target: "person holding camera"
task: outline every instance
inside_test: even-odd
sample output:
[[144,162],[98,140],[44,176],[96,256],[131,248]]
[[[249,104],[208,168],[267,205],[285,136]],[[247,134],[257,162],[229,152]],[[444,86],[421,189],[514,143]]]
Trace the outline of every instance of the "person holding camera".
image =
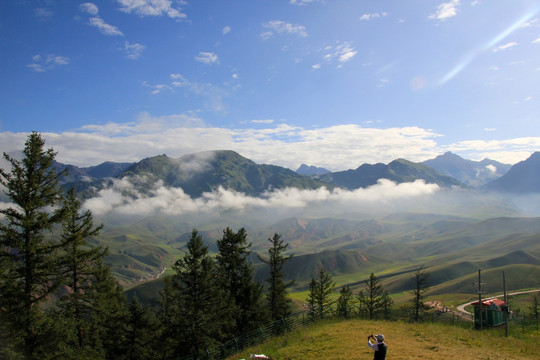
[[[386,356],[387,349],[387,345],[384,341],[384,335],[382,334],[375,335],[375,336],[372,334],[368,336],[368,346],[375,351],[374,354],[374,360],[384,360]],[[373,343],[369,340],[373,339],[376,343]]]

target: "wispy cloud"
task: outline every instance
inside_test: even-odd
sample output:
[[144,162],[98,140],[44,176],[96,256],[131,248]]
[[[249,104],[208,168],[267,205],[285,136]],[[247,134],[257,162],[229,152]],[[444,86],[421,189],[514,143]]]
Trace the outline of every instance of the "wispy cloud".
[[213,64],[219,64],[219,59],[218,55],[212,52],[200,52],[196,57],[195,55],[195,60],[202,63],[210,65]]
[[389,15],[385,12],[381,12],[383,13],[371,13],[363,14],[359,19],[362,21],[367,21],[378,18],[383,17]]
[[26,66],[34,71],[39,72],[43,72],[51,70],[56,68],[62,66],[68,65],[70,62],[70,58],[62,56],[54,55],[50,54],[45,56],[39,55],[34,55],[32,58],[33,63],[26,65]]
[[540,38],[537,39],[533,41],[532,40],[532,44],[540,44]]
[[121,6],[120,10],[129,13],[134,13],[140,16],[157,16],[166,15],[171,18],[176,19],[183,19],[187,18],[187,15],[181,11],[181,9],[173,7],[172,1],[168,0],[116,0]]
[[509,43],[502,45],[499,46],[493,49],[493,52],[497,52],[501,51],[506,50],[513,47],[518,45],[518,43],[516,42],[509,42]]
[[229,26],[225,26],[222,30],[222,34],[226,35],[227,34],[231,31],[231,27]]
[[[337,45],[329,45],[320,51],[324,54],[322,59],[324,63],[333,63],[337,61],[339,68],[345,63],[351,60],[359,52],[353,48],[351,43],[347,42],[342,43],[338,43]],[[318,63],[312,66],[313,69],[317,69],[321,68],[321,63]]]
[[43,20],[50,19],[54,14],[55,13],[51,10],[47,8],[41,7],[43,8],[38,8],[34,9],[34,16],[38,18]]
[[93,3],[87,2],[89,3],[84,3],[79,6],[81,11],[82,11],[94,16],[98,15],[99,11],[98,6]]
[[93,3],[88,2],[79,5],[79,9],[83,12],[92,15],[88,22],[89,25],[97,28],[102,34],[110,36],[125,36],[116,26],[106,23],[99,15],[99,8]]
[[259,124],[271,124],[275,121],[272,119],[266,119],[262,120],[253,120],[249,121],[250,123]]
[[460,0],[451,0],[450,2],[444,3],[439,4],[436,11],[428,16],[429,19],[445,20],[452,17],[456,16],[458,12],[458,8],[460,4]]
[[124,36],[124,34],[115,26],[108,24],[102,19],[100,17],[96,16],[89,19],[89,25],[98,28],[98,29],[102,34],[112,36]]
[[296,24],[287,23],[281,20],[272,20],[262,24],[262,27],[269,30],[264,32],[259,35],[265,39],[269,38],[275,34],[290,34],[297,35],[301,37],[307,37],[308,35],[305,26]]
[[138,43],[133,43],[133,44],[126,41],[122,50],[125,52],[127,58],[130,59],[135,60],[141,57],[144,50],[145,50],[145,46]]
[[318,2],[322,1],[320,0],[290,0],[289,3],[293,5],[301,6],[305,6],[311,3]]

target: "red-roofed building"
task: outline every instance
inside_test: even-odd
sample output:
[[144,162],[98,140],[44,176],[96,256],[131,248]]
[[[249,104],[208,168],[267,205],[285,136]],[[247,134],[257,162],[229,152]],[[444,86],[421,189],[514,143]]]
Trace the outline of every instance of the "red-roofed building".
[[[505,302],[499,299],[488,299],[482,300],[482,327],[493,327],[501,325],[505,323],[505,313],[502,308],[505,304]],[[474,315],[475,327],[478,328],[480,323],[480,310],[479,301],[470,304],[474,306]]]

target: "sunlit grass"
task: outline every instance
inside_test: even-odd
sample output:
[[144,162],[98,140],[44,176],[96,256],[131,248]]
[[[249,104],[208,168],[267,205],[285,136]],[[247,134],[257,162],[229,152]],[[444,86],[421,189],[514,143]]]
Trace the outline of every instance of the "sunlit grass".
[[389,347],[387,359],[430,359],[435,360],[460,359],[540,359],[540,336],[538,332],[508,339],[495,332],[487,330],[481,332],[460,327],[437,324],[411,324],[399,322],[353,320],[342,321],[322,321],[279,337],[273,338],[262,344],[246,350],[228,359],[249,359],[249,355],[253,353],[270,355],[274,360],[301,359],[336,360],[341,359],[369,359],[373,357],[373,351],[367,347],[367,336],[371,333],[384,333]]

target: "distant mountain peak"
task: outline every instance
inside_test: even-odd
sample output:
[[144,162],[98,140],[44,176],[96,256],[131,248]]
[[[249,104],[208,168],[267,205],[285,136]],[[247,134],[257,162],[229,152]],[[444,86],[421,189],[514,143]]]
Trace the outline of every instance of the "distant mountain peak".
[[458,155],[449,151],[430,160],[424,161],[423,164],[431,167],[441,173],[455,178],[464,183],[471,186],[480,186],[501,176],[507,172],[510,169],[511,165],[499,163],[493,160],[487,159],[482,160],[481,162],[464,159]]
[[326,169],[321,167],[311,166],[305,165],[307,164],[302,164],[295,172],[299,174],[308,176],[319,175],[330,173],[330,171]]

